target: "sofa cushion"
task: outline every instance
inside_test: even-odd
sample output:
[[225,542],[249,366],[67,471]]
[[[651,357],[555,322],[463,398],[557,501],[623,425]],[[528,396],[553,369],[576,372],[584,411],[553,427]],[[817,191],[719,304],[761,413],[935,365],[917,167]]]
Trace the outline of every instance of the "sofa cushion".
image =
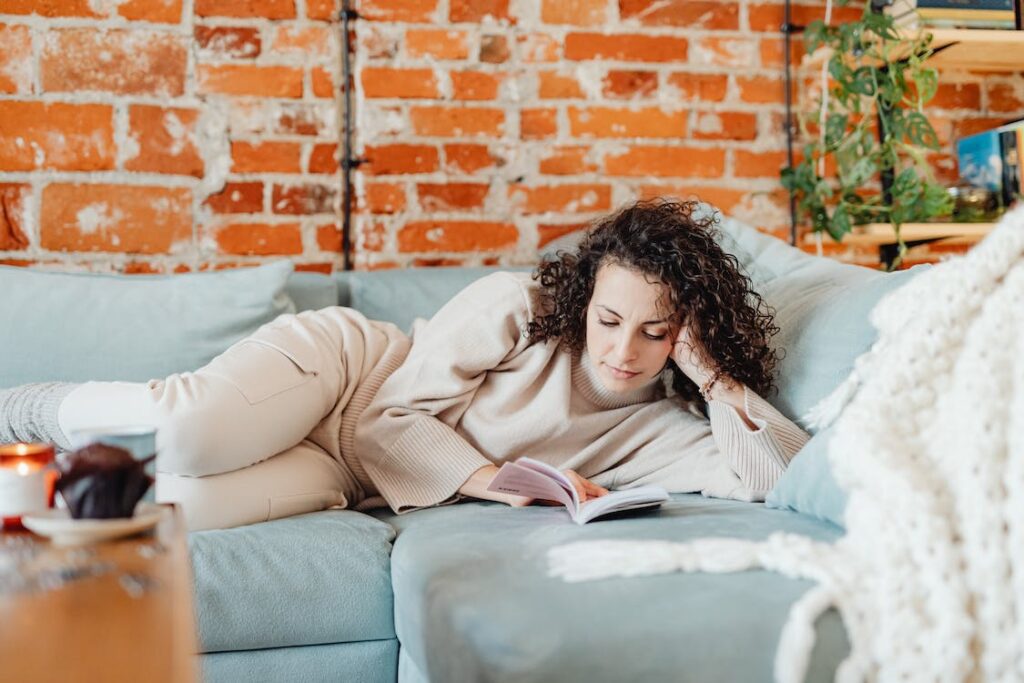
[[[579,526],[571,523],[563,509],[542,507],[514,508],[492,503],[466,503],[422,510],[399,516],[379,513],[399,530],[392,556],[396,630],[410,669],[429,681],[626,681],[630,680],[759,681],[770,679],[777,642],[790,607],[812,584],[762,570],[730,574],[683,573],[572,584],[547,576],[547,549],[572,541],[615,538],[685,541],[708,536],[762,539],[780,530],[830,542],[841,533],[835,527],[801,515],[733,501],[707,499],[697,495],[677,495],[657,513]],[[849,650],[839,616],[831,611],[818,622],[818,643],[807,681],[833,680],[836,666]]]
[[194,575],[196,612],[201,652],[229,651],[389,639],[394,637],[389,559],[394,532],[392,527],[368,515],[352,511],[330,510],[230,529],[193,532],[188,536]]
[[233,343],[282,313],[294,311],[294,304],[283,291],[294,266],[285,260],[254,268],[167,276],[126,276],[53,272],[0,266],[0,325],[4,339],[4,353],[0,355],[0,388],[31,382],[57,380],[69,381],[110,380],[142,381],[200,367]]
[[288,278],[285,289],[285,293],[294,303],[296,311],[317,310],[331,306],[339,305],[337,284],[332,276],[320,273],[306,272],[295,272]]
[[398,674],[398,643],[395,639],[326,645],[225,652],[206,654],[201,657],[203,683],[276,683],[289,682],[312,683],[337,683],[342,680],[363,683],[394,683]]
[[477,279],[498,270],[527,271],[531,269],[520,267],[507,268],[467,267],[439,267],[376,271],[355,271],[336,273],[341,304],[355,308],[371,319],[392,322],[404,331],[409,332],[415,319],[420,318],[428,319],[458,292]]

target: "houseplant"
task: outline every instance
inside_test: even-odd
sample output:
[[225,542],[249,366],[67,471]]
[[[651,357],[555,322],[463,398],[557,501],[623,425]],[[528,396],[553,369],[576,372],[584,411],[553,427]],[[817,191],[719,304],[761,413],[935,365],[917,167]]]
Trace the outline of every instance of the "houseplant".
[[[893,16],[882,11],[878,0],[867,1],[860,20],[831,26],[820,19],[807,25],[804,35],[807,52],[827,55],[821,67],[821,93],[814,108],[799,118],[801,136],[805,141],[799,162],[782,170],[782,184],[796,196],[799,217],[809,221],[814,232],[826,232],[838,241],[857,224],[887,222],[893,225],[901,258],[906,248],[899,235],[902,223],[924,221],[950,213],[952,202],[944,187],[937,183],[927,160],[927,151],[939,149],[938,138],[922,107],[937,90],[937,72],[925,64],[931,52],[932,35],[922,32],[911,33],[897,30]],[[836,0],[845,5],[850,0]]]

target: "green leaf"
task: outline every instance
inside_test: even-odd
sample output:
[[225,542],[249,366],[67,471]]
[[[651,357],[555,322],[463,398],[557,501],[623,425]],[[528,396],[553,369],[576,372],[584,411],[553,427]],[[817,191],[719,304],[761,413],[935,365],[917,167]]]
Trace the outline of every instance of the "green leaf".
[[913,79],[917,87],[917,91],[920,103],[922,104],[931,100],[937,91],[938,81],[938,75],[936,69],[923,69],[913,75]]
[[826,122],[825,139],[825,144],[826,148],[836,148],[844,139],[847,133],[848,115],[837,114],[828,118]]
[[920,111],[912,111],[907,114],[905,124],[906,135],[912,144],[926,147],[934,150],[938,150],[940,146],[936,132],[926,117]]
[[827,227],[829,234],[837,241],[841,241],[844,235],[850,232],[852,228],[852,222],[844,204],[840,204],[833,213],[831,222]]

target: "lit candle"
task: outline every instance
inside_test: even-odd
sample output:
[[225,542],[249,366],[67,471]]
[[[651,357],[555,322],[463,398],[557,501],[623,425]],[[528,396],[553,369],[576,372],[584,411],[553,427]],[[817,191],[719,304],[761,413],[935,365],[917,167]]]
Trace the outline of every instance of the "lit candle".
[[20,517],[27,513],[43,510],[48,507],[50,495],[48,489],[52,489],[53,477],[47,477],[46,466],[54,460],[54,449],[52,445],[39,443],[29,444],[20,443],[0,446],[0,516],[3,520],[4,527],[20,527]]

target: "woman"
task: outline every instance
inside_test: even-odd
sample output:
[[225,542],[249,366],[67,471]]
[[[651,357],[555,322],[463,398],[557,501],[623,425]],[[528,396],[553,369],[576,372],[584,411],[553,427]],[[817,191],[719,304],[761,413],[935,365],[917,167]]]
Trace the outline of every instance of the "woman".
[[58,430],[41,436],[57,442],[73,429],[101,424],[150,423],[158,428],[157,500],[180,502],[191,529],[235,526],[336,506],[366,509],[387,504],[397,513],[471,497],[524,506],[529,500],[485,490],[501,463],[527,454],[567,471],[584,501],[613,489],[655,482],[673,491],[755,500],[763,497],[809,437],[759,396],[770,390],[776,357],[768,342],[775,329],[765,306],[732,258],[713,240],[713,219],[694,217],[695,203],[640,202],[598,222],[575,252],[542,264],[533,276],[497,272],[472,284],[447,303],[410,341],[391,324],[370,321],[354,310],[338,307],[279,317],[199,370],[145,383],[93,382],[71,388],[55,387],[36,404],[54,406],[56,395],[66,393],[55,412]]

